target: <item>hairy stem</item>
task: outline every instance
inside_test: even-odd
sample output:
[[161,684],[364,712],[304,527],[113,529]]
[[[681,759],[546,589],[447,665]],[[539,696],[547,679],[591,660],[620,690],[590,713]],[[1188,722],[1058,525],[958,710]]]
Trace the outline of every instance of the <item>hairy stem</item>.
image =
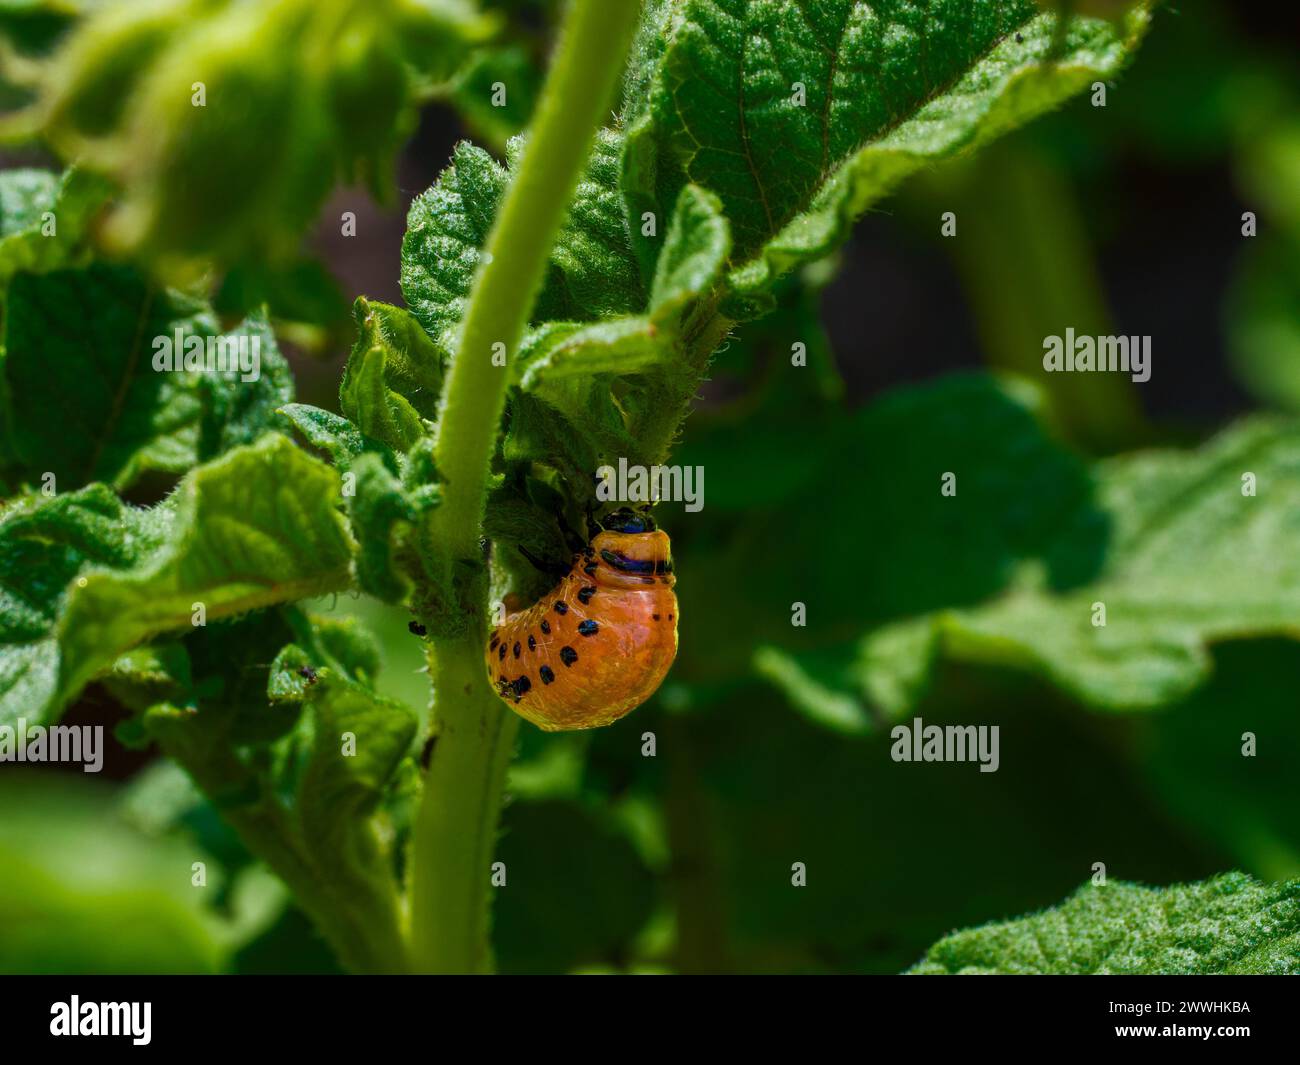
[[519,719],[490,691],[485,678],[482,641],[472,634],[457,642],[439,645],[431,654],[431,672],[434,678],[437,737],[414,830],[411,882],[411,949],[417,971],[439,973],[477,973],[491,970],[488,915],[491,865],[507,770]]
[[641,6],[637,0],[572,0],[521,162],[490,233],[443,395],[435,455],[445,488],[443,505],[431,515],[425,548],[447,587],[457,586],[454,606],[467,615],[454,634],[437,640],[430,656],[437,738],[414,831],[411,867],[411,950],[417,968],[431,972],[481,972],[491,967],[487,933],[490,866],[504,781],[518,720],[489,688],[483,663],[487,586],[479,549],[487,483],[513,361],[553,245],[586,155],[621,70]]

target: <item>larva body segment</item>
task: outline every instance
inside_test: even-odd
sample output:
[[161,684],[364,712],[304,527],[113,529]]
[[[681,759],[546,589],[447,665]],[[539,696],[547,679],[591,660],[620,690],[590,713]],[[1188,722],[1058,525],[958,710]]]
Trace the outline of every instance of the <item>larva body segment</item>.
[[648,699],[658,688],[672,665],[677,649],[677,607],[669,537],[660,530],[638,532],[604,531],[597,534],[554,589],[534,605],[510,615],[488,641],[486,661],[492,686],[516,712],[546,731],[594,728],[612,723]]

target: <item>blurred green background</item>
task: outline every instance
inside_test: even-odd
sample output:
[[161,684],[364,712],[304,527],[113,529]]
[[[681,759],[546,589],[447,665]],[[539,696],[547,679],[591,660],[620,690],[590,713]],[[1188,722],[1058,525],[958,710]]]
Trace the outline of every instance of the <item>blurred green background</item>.
[[[1105,864],[1108,877],[1164,884],[1238,868],[1267,879],[1300,875],[1300,726],[1293,706],[1300,646],[1283,638],[1213,638],[1211,670],[1153,693],[1142,708],[1097,705],[1087,680],[1064,684],[1043,663],[991,656],[890,650],[925,636],[901,621],[987,602],[1026,583],[1064,594],[1115,568],[1128,503],[1102,499],[1112,457],[1141,449],[1196,446],[1250,411],[1300,411],[1300,118],[1295,11],[1203,0],[1162,8],[1136,62],[1098,109],[1085,97],[977,156],[922,176],[866,218],[840,256],[789,281],[776,314],[743,327],[722,353],[674,460],[706,469],[704,510],[662,506],[659,523],[673,536],[681,614],[679,661],[657,697],[612,727],[588,734],[546,735],[524,723],[499,848],[510,883],[496,894],[494,944],[503,971],[901,971],[948,931],[1056,903]],[[115,745],[101,780],[88,785],[78,771],[0,769],[0,970],[333,972],[328,951],[276,882],[257,869],[212,807],[169,762]],[[504,119],[474,104],[499,70],[535,87],[554,5],[498,0],[512,22],[509,42],[486,50],[455,94],[427,105],[398,165],[399,201],[382,210],[352,187],[332,194],[303,269],[314,304],[292,351],[302,401],[335,409],[352,296],[400,301],[396,271],[406,203],[431,182],[463,135],[496,147],[527,120],[527,91]],[[891,719],[909,720],[1001,726],[1001,769],[988,775],[969,764],[897,764],[889,758]],[[1071,325],[1080,333],[1153,336],[1153,378],[1042,374],[1042,338]],[[428,701],[421,649],[402,611],[343,597],[312,607],[365,619],[383,641],[382,691],[420,707]],[[935,490],[940,470],[984,488],[982,510],[944,508]],[[101,687],[90,688],[65,722],[111,724],[125,716]],[[200,902],[174,869],[205,861],[211,886]],[[346,209],[359,214],[358,237],[343,240],[334,221]],[[793,343],[808,345],[809,371],[786,373]],[[939,215],[957,212],[958,238],[940,237]],[[1242,732],[1259,736],[1258,756],[1240,757]],[[1242,212],[1256,212],[1259,236],[1242,237]],[[807,604],[807,627],[790,626],[791,603]],[[791,863],[806,863],[807,887],[791,887]],[[642,756],[645,732],[655,733],[657,756]]]

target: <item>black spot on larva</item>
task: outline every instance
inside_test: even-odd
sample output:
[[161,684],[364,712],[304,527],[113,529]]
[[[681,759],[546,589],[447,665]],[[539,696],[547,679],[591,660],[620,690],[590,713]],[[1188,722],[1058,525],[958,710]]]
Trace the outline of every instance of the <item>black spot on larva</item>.
[[598,589],[594,586],[585,586],[579,590],[578,595],[579,600],[584,604],[588,604]]
[[657,622],[661,620],[661,615],[657,613],[652,614],[652,619]]
[[513,646],[512,651],[513,655],[516,659],[520,657],[521,653],[521,645],[517,640]]
[[489,646],[490,650],[495,650],[499,643],[499,635],[495,632],[491,635]]
[[423,637],[427,635],[427,631],[426,627],[416,620],[412,620],[408,622],[408,630],[413,634],[419,637]]
[[541,631],[545,634],[549,635],[551,631],[550,623],[547,620],[543,619],[540,624]]
[[512,685],[516,698],[520,697],[526,693],[531,689],[531,680],[525,675],[517,678]]
[[499,660],[504,661],[506,654],[507,649],[505,644],[501,644],[498,649],[498,656]]
[[589,637],[594,635],[599,631],[599,627],[596,621],[588,619],[581,622],[578,627],[578,631],[580,635]]
[[578,660],[578,656],[575,650],[571,647],[566,645],[560,649],[560,658],[563,664],[567,667],[572,665]]
[[568,605],[562,601],[556,601],[554,604],[554,609],[557,614],[564,615],[568,613]]
[[527,640],[528,647],[530,651],[536,651],[536,641],[534,636],[530,634]]
[[540,667],[539,674],[543,683],[548,685],[554,681],[555,675],[551,667],[544,665]]
[[584,572],[589,575],[594,575],[598,569],[598,563],[592,562],[583,567]]

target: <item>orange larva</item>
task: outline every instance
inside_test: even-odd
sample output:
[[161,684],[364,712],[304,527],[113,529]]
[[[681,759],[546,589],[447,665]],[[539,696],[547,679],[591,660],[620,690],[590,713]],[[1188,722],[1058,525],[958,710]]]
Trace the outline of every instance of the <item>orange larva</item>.
[[593,728],[613,723],[649,698],[658,688],[671,666],[677,650],[677,607],[669,538],[648,518],[623,509],[609,518],[552,591],[529,608],[510,614],[500,628],[491,634],[485,656],[494,690],[520,715],[547,731]]

